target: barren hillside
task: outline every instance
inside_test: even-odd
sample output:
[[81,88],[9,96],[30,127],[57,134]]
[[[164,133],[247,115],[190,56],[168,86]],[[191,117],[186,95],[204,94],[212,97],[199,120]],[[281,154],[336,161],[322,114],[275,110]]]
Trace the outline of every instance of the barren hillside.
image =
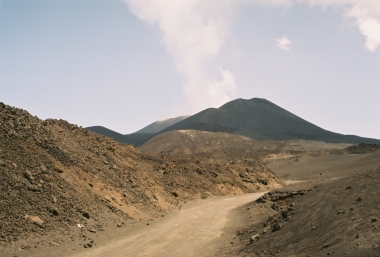
[[185,116],[167,120],[163,122],[155,122],[139,131],[128,135],[122,135],[104,127],[98,126],[86,128],[90,130],[103,135],[110,136],[117,141],[131,144],[138,147],[162,133],[181,130],[192,130],[214,132],[221,132],[238,135],[247,139],[264,141],[283,140],[299,140],[318,141],[330,143],[337,143],[356,144],[360,143],[375,144],[380,144],[380,139],[365,138],[353,135],[345,135],[325,130],[303,119],[267,100],[259,98],[253,98],[251,99],[236,99],[225,104],[218,108],[209,108],[204,110],[189,117]]
[[[253,203],[247,205],[235,211],[234,217],[243,223],[240,229],[232,232],[235,238],[233,246],[226,247],[219,256],[376,256],[380,256],[380,212],[378,207],[380,203],[378,196],[380,192],[378,185],[380,180],[380,150],[373,153],[354,155],[311,157],[307,156],[296,160],[281,161],[269,165],[277,175],[285,179],[289,179],[296,183],[270,192]],[[356,150],[369,148],[360,145]]]
[[110,221],[121,224],[128,220],[147,220],[159,216],[178,207],[181,203],[214,195],[232,195],[269,189],[280,183],[274,174],[257,163],[239,163],[224,159],[210,161],[205,157],[172,158],[164,156],[155,157],[138,151],[132,146],[118,143],[106,137],[91,132],[62,120],[50,119],[43,121],[23,110],[11,107],[1,103],[0,110],[0,243],[4,244],[34,235],[41,235],[52,231],[59,232],[63,241],[73,237],[72,229],[77,229],[78,224],[87,228],[83,233],[103,230],[106,223]]
[[218,108],[208,108],[161,131],[166,132],[176,130],[189,130],[187,129],[215,132],[225,132],[239,135],[256,140],[283,140],[300,139],[329,142],[354,143],[352,144],[363,143],[380,143],[380,140],[360,137],[351,135],[344,135],[325,130],[299,117],[288,111],[265,99],[257,98],[251,99],[236,99],[225,104]]
[[[265,141],[247,140],[240,136],[222,132],[213,132],[194,130],[176,130],[160,134],[154,137],[144,144],[137,148],[144,152],[154,154],[175,155],[173,156],[204,153],[210,153],[222,155],[226,153],[230,154],[233,153],[244,156],[244,155],[257,154],[264,156],[271,154],[272,156],[278,153],[292,155],[303,154],[313,154],[317,155],[328,154],[332,151],[336,154],[352,153],[352,151],[343,150],[339,152],[339,149],[343,149],[353,145],[346,143],[328,143],[320,141],[296,140],[273,140]],[[360,148],[360,151],[366,151]]]

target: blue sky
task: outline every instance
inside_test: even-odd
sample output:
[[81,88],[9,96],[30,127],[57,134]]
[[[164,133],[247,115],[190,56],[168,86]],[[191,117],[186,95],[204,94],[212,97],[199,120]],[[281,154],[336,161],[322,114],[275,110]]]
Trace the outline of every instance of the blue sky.
[[26,110],[42,119],[49,118],[63,119],[82,126],[102,125],[124,134],[133,132],[154,121],[159,119],[194,113],[208,107],[218,107],[230,99],[262,97],[323,128],[340,133],[380,138],[380,29],[380,2],[376,0],[307,0],[301,1],[279,0],[262,1],[258,0],[216,1],[184,0],[180,1],[124,0],[0,0],[0,101]]

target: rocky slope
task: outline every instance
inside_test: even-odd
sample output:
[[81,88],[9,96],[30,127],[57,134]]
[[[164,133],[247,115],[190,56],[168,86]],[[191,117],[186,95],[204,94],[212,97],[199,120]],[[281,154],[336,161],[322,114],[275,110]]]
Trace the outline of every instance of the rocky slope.
[[[380,192],[378,185],[380,178],[380,149],[372,153],[338,156],[302,157],[297,161],[291,160],[277,163],[276,167],[271,163],[272,168],[280,177],[290,179],[297,183],[269,192],[254,203],[249,204],[236,210],[235,217],[244,224],[239,231],[234,231],[234,245],[219,256],[380,256],[380,211],[378,207],[380,203],[378,196]],[[376,150],[370,146],[361,145],[349,148],[350,151]],[[288,165],[292,163],[298,164],[289,169]]]
[[240,162],[227,159],[210,159],[205,156],[188,156],[180,158],[173,158],[162,155],[156,156],[141,153],[130,145],[118,143],[107,137],[94,133],[62,120],[41,120],[25,111],[0,103],[0,244],[4,244],[34,235],[44,234],[54,231],[70,237],[72,229],[82,225],[89,231],[101,230],[107,221],[146,220],[159,216],[178,207],[182,202],[200,199],[213,195],[230,195],[269,189],[280,183],[274,174],[257,162]]
[[376,256],[380,256],[380,232],[380,213],[377,207],[380,203],[378,196],[378,185],[380,177],[380,168],[378,170],[348,177],[334,182],[321,185],[316,185],[311,189],[305,190],[275,191],[265,197],[257,203],[245,207],[253,210],[258,208],[265,213],[262,217],[269,214],[260,224],[253,224],[237,233],[242,243],[239,256]]

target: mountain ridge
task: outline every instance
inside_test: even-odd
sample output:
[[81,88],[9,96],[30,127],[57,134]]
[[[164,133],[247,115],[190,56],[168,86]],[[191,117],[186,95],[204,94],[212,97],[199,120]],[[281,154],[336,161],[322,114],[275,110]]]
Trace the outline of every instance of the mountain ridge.
[[236,128],[231,133],[257,140],[279,140],[298,139],[317,140],[329,142],[366,143],[380,143],[380,140],[360,137],[351,135],[344,135],[326,130],[303,119],[265,99],[257,98],[246,100],[240,98],[225,104],[218,108],[208,108],[192,116],[161,131],[160,133],[176,130],[197,129],[194,124],[198,122],[208,122],[217,125],[218,129],[202,129],[211,132],[226,132],[232,128]]
[[[128,143],[132,144],[136,147],[140,146],[158,134],[176,130],[196,130],[212,132],[224,132],[238,135],[253,140],[284,140],[301,139],[327,142],[358,143],[371,143],[380,144],[380,140],[378,139],[360,137],[355,135],[345,135],[329,131],[309,122],[302,118],[263,98],[259,98],[245,99],[239,98],[226,103],[218,108],[208,108],[181,120],[155,133],[136,133],[143,130],[142,129],[132,134],[124,135],[111,133],[110,131],[98,132],[91,127],[86,129],[105,135],[109,134],[114,140],[124,143]],[[149,127],[152,123],[145,128]],[[172,121],[177,118],[173,118]]]
[[114,131],[102,126],[93,126],[84,128],[95,133],[109,137],[116,141],[121,143],[130,144],[134,146],[138,146],[143,144],[156,135],[156,133],[138,133],[126,134],[124,135],[120,133]]
[[187,115],[183,116],[179,116],[174,118],[170,118],[161,120],[158,120],[135,132],[131,134],[156,133],[157,133],[164,129],[189,117],[190,117],[190,115]]

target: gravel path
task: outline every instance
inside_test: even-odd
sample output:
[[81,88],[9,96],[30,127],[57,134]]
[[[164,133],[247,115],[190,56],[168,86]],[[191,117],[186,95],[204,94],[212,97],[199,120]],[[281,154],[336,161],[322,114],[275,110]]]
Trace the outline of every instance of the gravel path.
[[168,216],[158,222],[145,227],[141,230],[132,233],[117,241],[111,242],[105,246],[91,249],[84,253],[73,255],[73,257],[96,256],[169,256],[173,257],[180,256],[208,256],[213,254],[216,250],[217,244],[211,243],[214,239],[223,236],[223,229],[229,218],[229,212],[233,209],[253,201],[263,195],[263,193],[256,193],[233,197],[216,197],[187,205],[179,212]]

